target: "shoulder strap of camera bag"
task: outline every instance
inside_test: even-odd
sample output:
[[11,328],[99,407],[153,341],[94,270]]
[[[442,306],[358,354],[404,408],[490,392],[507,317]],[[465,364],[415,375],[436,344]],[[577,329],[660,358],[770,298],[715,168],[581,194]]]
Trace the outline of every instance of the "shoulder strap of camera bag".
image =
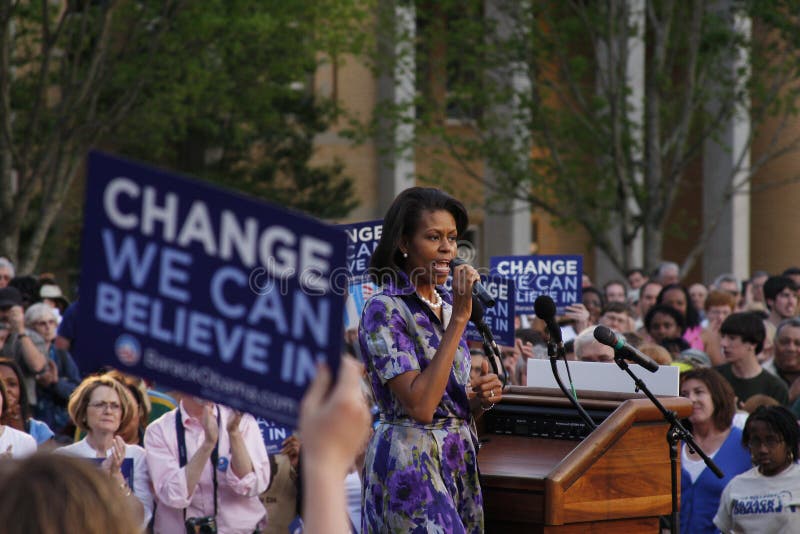
[[[182,420],[182,412],[179,405],[176,409],[175,423],[178,446],[179,466],[182,467],[187,464],[187,454],[185,438],[185,429]],[[214,498],[214,515],[216,518],[218,505],[217,498],[217,468],[219,455],[218,451],[219,441],[219,433],[217,443],[212,452],[211,458],[213,478]],[[220,424],[220,411],[218,405],[216,417],[219,431],[221,431]],[[184,508],[183,513],[184,523],[186,519],[186,508]]]

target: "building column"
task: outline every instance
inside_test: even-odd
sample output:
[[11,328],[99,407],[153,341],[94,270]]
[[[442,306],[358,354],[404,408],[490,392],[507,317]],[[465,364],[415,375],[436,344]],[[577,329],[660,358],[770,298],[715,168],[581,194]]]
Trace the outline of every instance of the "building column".
[[[750,210],[749,177],[750,158],[748,136],[751,128],[748,109],[737,109],[730,120],[722,126],[714,136],[706,139],[703,149],[703,230],[708,230],[715,224],[703,252],[703,282],[710,283],[717,276],[724,273],[732,273],[741,279],[750,275]],[[749,65],[749,56],[744,49],[729,58],[727,67],[732,74]],[[735,29],[749,37],[751,30],[751,21],[747,19],[730,20]],[[708,111],[713,115],[719,108],[720,102],[712,102]],[[729,0],[724,0],[719,3],[728,8]],[[726,202],[733,189],[737,192]]]
[[[531,211],[530,204],[521,200],[510,200],[499,206],[493,204],[486,209],[482,235],[483,262],[488,265],[490,256],[531,254]],[[496,105],[486,112],[495,117],[494,124],[498,125],[491,133],[492,137],[508,139],[507,147],[519,154],[520,165],[527,165],[530,155],[531,145],[530,138],[526,135],[519,98],[512,98],[506,103]],[[500,40],[521,30],[515,26],[523,23],[523,18],[514,14],[514,9],[526,9],[525,1],[511,2],[504,0],[485,0],[485,17],[495,23],[495,32],[494,39]],[[530,91],[531,85],[524,66],[511,63],[491,69],[487,74],[487,78],[491,83],[510,86],[514,95],[524,94]],[[492,184],[497,182],[497,172],[487,160],[484,173],[487,180],[486,196],[491,196],[493,191]]]
[[378,198],[375,217],[382,217],[396,196],[404,190],[415,185],[415,165],[413,143],[415,132],[414,123],[415,115],[414,102],[416,79],[415,47],[414,43],[416,32],[416,12],[414,3],[402,0],[382,0],[377,31],[381,65],[381,73],[377,83],[378,102],[388,104],[399,111],[398,119],[385,118],[381,120],[376,141],[377,155]]

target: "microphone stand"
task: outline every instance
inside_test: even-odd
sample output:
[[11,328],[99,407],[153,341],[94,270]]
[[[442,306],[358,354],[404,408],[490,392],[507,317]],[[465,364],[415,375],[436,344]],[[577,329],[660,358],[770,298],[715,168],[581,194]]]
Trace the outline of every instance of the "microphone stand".
[[561,356],[567,366],[563,345],[556,345],[553,341],[548,341],[547,347],[553,375],[560,389],[573,405],[590,430],[594,430],[598,427],[581,405],[575,396],[565,386],[559,374],[557,367],[557,357]]
[[484,351],[489,359],[492,369],[502,380],[504,389],[508,382],[508,372],[502,363],[502,355],[492,335],[491,331],[482,319],[473,324],[475,324],[483,339],[483,345]]
[[702,458],[708,468],[719,478],[723,478],[724,474],[714,462],[698,447],[691,434],[678,420],[675,412],[666,409],[647,387],[645,383],[631,370],[624,358],[618,355],[615,348],[615,355],[614,362],[632,378],[636,386],[636,390],[642,391],[658,409],[670,426],[667,432],[667,440],[670,450],[671,488],[672,507],[671,516],[671,533],[675,534],[679,533],[680,525],[677,479],[677,472],[678,442],[682,440]]

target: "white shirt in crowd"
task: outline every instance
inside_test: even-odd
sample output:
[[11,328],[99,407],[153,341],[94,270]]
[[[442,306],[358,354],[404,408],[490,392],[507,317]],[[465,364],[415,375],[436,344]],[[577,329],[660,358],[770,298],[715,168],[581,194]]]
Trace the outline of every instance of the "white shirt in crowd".
[[[125,459],[131,458],[133,462],[133,485],[131,489],[142,504],[144,508],[144,512],[143,527],[146,527],[152,517],[153,509],[153,498],[149,473],[147,466],[145,451],[142,447],[135,445],[127,444],[125,447]],[[97,453],[85,438],[73,444],[56,449],[55,452],[81,458],[85,458],[92,459],[97,458]]]
[[714,523],[724,533],[779,533],[800,532],[800,466],[793,464],[789,468],[774,476],[764,476],[755,467],[733,478],[723,491]]
[[0,431],[0,454],[10,453],[12,458],[23,458],[34,454],[37,450],[37,445],[35,439],[30,435],[24,432],[15,429],[5,424]]

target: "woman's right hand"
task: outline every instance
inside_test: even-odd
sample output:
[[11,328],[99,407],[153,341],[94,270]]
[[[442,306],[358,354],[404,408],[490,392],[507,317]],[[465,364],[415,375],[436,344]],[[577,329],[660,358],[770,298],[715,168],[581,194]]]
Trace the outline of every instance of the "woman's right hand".
[[453,316],[468,320],[472,313],[472,291],[474,283],[480,280],[480,275],[472,266],[465,264],[461,264],[454,269],[453,274],[452,293],[453,291]]
[[216,445],[218,440],[219,429],[214,409],[215,407],[214,403],[206,402],[203,407],[202,425],[204,430],[205,440],[206,444]]

